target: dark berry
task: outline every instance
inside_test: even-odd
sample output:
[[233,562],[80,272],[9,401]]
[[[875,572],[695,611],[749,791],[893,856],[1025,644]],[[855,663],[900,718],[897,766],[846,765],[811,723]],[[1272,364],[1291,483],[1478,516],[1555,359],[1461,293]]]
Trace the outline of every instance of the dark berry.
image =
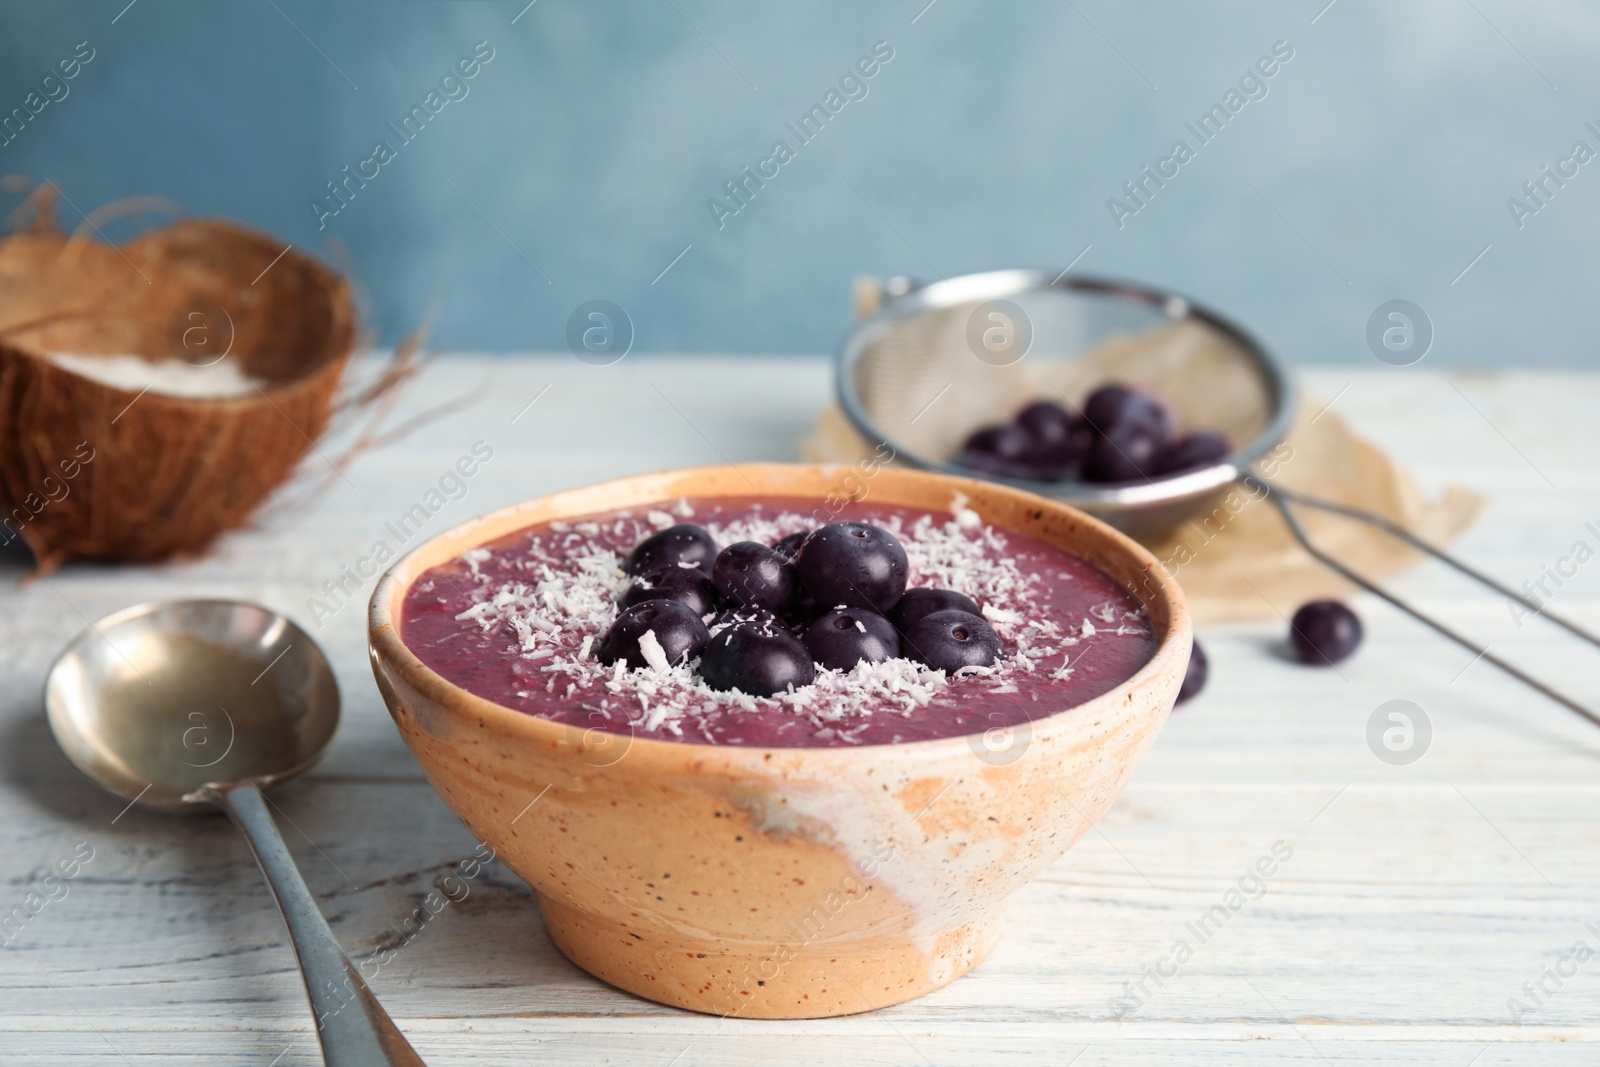
[[1095,431],[1103,436],[1119,429],[1130,430],[1136,428],[1160,442],[1165,442],[1171,435],[1173,428],[1173,416],[1166,404],[1152,393],[1120,384],[1108,384],[1097,389],[1089,396],[1084,405],[1085,417]]
[[902,643],[904,654],[937,669],[953,672],[965,667],[992,665],[1001,655],[1002,647],[1000,639],[991,626],[980,616],[963,611],[947,609],[924,616],[906,631]]
[[1031,431],[1016,423],[1008,423],[979,429],[969,436],[963,446],[963,452],[978,455],[984,455],[1002,459],[1020,459],[1036,444]]
[[627,607],[653,600],[675,600],[683,603],[695,611],[697,615],[703,616],[716,609],[716,590],[709,576],[697,567],[672,564],[662,564],[638,574],[620,601],[622,606]]
[[861,662],[876,663],[899,656],[899,638],[895,627],[882,615],[860,608],[842,608],[829,611],[812,622],[805,632],[803,642],[813,660],[825,668],[848,671]]
[[707,645],[701,659],[700,672],[707,685],[717,690],[737,690],[753,696],[768,696],[811,684],[815,677],[815,667],[810,654],[799,640],[784,630],[768,632],[746,625],[738,625],[722,631]]
[[711,625],[715,627],[721,627],[737,625],[746,625],[765,630],[783,629],[786,625],[779,617],[766,608],[737,606],[725,610],[715,617]]
[[794,564],[786,559],[777,549],[752,541],[744,541],[728,546],[716,556],[712,569],[712,579],[719,592],[733,604],[764,607],[776,613],[784,611],[794,599],[797,583]]
[[1114,425],[1122,415],[1133,395],[1134,391],[1131,387],[1119,384],[1106,384],[1095,389],[1084,402],[1083,410],[1086,421],[1100,433],[1102,428]]
[[1085,453],[1098,435],[1086,416],[1080,415],[1074,419],[1070,432],[1070,440],[1080,453]]
[[639,646],[646,632],[653,633],[669,664],[678,665],[700,656],[710,639],[709,631],[699,616],[690,607],[676,600],[650,600],[630,607],[623,611],[601,639],[596,650],[597,660],[608,665],[624,659],[631,670],[645,667],[649,664]]
[[1086,450],[1079,448],[1070,438],[1061,441],[1043,444],[1028,453],[1019,463],[1026,472],[1025,476],[1034,480],[1051,482],[1077,478],[1080,474]]
[[1154,461],[1152,473],[1160,475],[1170,475],[1209,467],[1221,462],[1231,455],[1232,448],[1228,440],[1219,433],[1211,430],[1195,430],[1165,445]]
[[1208,662],[1200,642],[1194,640],[1187,668],[1176,699],[1176,704],[1183,704],[1198,694],[1205,686],[1208,675]]
[[803,590],[781,618],[797,636],[802,635],[807,626],[826,609],[818,604],[816,600]]
[[1304,605],[1295,613],[1290,626],[1290,640],[1300,660],[1313,666],[1329,666],[1348,658],[1360,644],[1363,634],[1360,620],[1348,607],[1335,600],[1315,600]]
[[1026,429],[1038,444],[1051,444],[1071,442],[1075,416],[1061,405],[1049,400],[1041,400],[1029,404],[1017,414],[1015,421]]
[[1090,447],[1083,461],[1082,476],[1085,481],[1103,483],[1117,483],[1143,480],[1148,474],[1161,447],[1161,441],[1137,428],[1119,428],[1097,437]]
[[987,452],[964,449],[954,458],[957,464],[970,470],[985,474],[1016,479],[1032,479],[1036,477],[1036,470],[1034,466],[1023,459],[1000,456]]
[[793,562],[798,556],[800,548],[805,539],[811,531],[803,531],[784,536],[772,546],[786,561]]
[[708,571],[717,552],[716,544],[703,528],[692,524],[678,524],[654,534],[637,544],[622,568],[626,574],[638,574],[658,566],[684,562]]
[[901,634],[905,633],[917,622],[931,613],[947,610],[958,610],[982,617],[979,606],[972,600],[961,593],[949,590],[929,588],[909,588],[888,613],[887,618]]
[[859,522],[842,522],[828,525],[814,531],[804,544],[797,565],[802,587],[823,609],[841,606],[865,607],[881,612],[894,604],[904,592],[908,571],[907,557],[903,548],[895,537],[883,529]]

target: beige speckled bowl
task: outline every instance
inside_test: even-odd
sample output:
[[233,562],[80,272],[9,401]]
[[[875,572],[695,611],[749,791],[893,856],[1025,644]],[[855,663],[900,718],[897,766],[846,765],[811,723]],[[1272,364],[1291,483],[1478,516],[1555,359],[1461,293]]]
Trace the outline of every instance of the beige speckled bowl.
[[[537,893],[551,939],[577,965],[616,986],[653,1000],[709,1013],[772,1018],[808,1018],[854,1013],[893,1004],[941,987],[979,963],[996,940],[1007,898],[1076,842],[1115,800],[1174,703],[1189,657],[1192,627],[1182,593],[1153,557],[1130,539],[1066,506],[996,484],[884,467],[868,478],[852,467],[772,464],[703,468],[640,476],[548,496],[492,513],[436,537],[395,563],[379,582],[370,605],[371,656],[378,684],[403,737],[443,799]],[[761,749],[663,742],[570,727],[508,709],[463,691],[425,667],[402,643],[395,625],[407,587],[428,568],[528,525],[681,497],[750,496],[752,481],[765,494],[822,500],[864,482],[870,501],[946,510],[959,490],[987,522],[1053,543],[1099,566],[1146,604],[1158,640],[1153,660],[1111,692],[1013,731],[883,746]]]

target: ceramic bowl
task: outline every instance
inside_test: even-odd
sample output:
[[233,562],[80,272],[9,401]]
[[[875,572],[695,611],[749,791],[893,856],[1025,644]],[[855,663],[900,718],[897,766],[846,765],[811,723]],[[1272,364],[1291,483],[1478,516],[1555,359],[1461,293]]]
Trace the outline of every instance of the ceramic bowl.
[[[943,986],[979,963],[998,938],[1006,900],[1077,841],[1110,806],[1151,744],[1175,699],[1190,655],[1191,623],[1182,593],[1153,556],[1121,533],[1066,506],[1008,486],[886,467],[866,478],[852,466],[743,464],[643,475],[543,497],[486,515],[433,538],[396,562],[378,583],[370,605],[370,650],[377,683],[403,738],[446,804],[536,892],[550,938],[575,964],[615,986],[663,1004],[740,1017],[807,1018],[849,1014],[897,1003]],[[504,707],[460,689],[421,664],[395,628],[408,587],[427,569],[528,525],[687,497],[747,496],[757,493],[822,501],[864,491],[872,502],[945,510],[959,491],[986,522],[1049,542],[1098,566],[1145,604],[1157,638],[1153,658],[1114,690],[1009,731],[878,746],[766,749],[667,742],[563,725]]]

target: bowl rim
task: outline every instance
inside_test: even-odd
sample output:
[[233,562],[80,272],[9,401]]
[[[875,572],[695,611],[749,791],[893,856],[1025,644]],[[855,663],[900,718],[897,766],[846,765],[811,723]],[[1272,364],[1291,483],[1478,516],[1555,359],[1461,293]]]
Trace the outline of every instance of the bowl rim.
[[[1022,489],[1048,499],[1103,513],[1135,512],[1195,500],[1252,472],[1253,465],[1286,437],[1298,413],[1294,387],[1285,367],[1271,351],[1243,327],[1205,305],[1178,293],[1111,278],[1031,269],[1008,269],[962,275],[911,288],[886,300],[878,310],[851,326],[834,357],[836,399],[849,420],[869,441],[881,441],[893,447],[898,458],[920,469]],[[985,474],[907,449],[883,432],[866,409],[857,389],[854,370],[870,344],[891,327],[921,313],[1043,289],[1059,289],[1146,304],[1175,322],[1190,318],[1228,338],[1247,354],[1272,393],[1272,415],[1260,433],[1217,464],[1176,475],[1105,486],[1076,482],[1047,482]]]
[[[597,732],[628,739],[624,755],[668,766],[790,766],[802,759],[931,759],[957,750],[970,751],[970,741],[984,732],[882,744],[772,747],[708,744],[619,734],[564,723],[508,707],[456,685],[424,664],[400,638],[397,612],[412,584],[428,569],[465,551],[533,524],[671,500],[685,494],[660,488],[682,479],[734,473],[747,482],[758,483],[778,474],[801,472],[829,473],[853,469],[850,464],[766,462],[675,468],[617,478],[535,497],[487,512],[434,535],[393,561],[377,581],[368,606],[368,644],[375,671],[384,665],[408,685],[457,718],[546,745],[570,744],[574,734]],[[1145,576],[1149,602],[1163,604],[1168,622],[1147,662],[1101,695],[1027,722],[1032,735],[1067,718],[1119,709],[1125,694],[1154,683],[1161,673],[1171,669],[1178,644],[1186,667],[1193,625],[1187,601],[1175,578],[1152,552],[1105,522],[1061,502],[1008,485],[917,469],[883,467],[873,476],[936,484],[952,492],[998,493],[1017,502],[1055,511],[1113,543]],[[638,501],[524,519],[523,515],[625,487],[637,491]],[[755,495],[788,496],[780,486]],[[457,545],[455,552],[439,556],[441,545]],[[750,493],[701,493],[705,496],[746,496]]]

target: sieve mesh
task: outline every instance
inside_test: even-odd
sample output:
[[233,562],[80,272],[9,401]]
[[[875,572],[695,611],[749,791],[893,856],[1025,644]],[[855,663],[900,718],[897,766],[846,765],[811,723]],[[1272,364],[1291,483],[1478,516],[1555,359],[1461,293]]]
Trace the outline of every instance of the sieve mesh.
[[948,461],[975,428],[1007,420],[1029,400],[1046,399],[1079,406],[1094,387],[1113,380],[1150,388],[1172,404],[1181,431],[1201,427],[1219,431],[1241,450],[1269,431],[1281,401],[1277,389],[1263,373],[1260,358],[1235,337],[1191,313],[1186,302],[1134,299],[1113,289],[1021,288],[1004,296],[1023,316],[1017,329],[1031,329],[1032,341],[1022,359],[1004,366],[980,358],[981,343],[975,340],[993,307],[975,299],[886,318],[873,328],[853,365],[848,367],[862,411],[886,441],[925,460]]

